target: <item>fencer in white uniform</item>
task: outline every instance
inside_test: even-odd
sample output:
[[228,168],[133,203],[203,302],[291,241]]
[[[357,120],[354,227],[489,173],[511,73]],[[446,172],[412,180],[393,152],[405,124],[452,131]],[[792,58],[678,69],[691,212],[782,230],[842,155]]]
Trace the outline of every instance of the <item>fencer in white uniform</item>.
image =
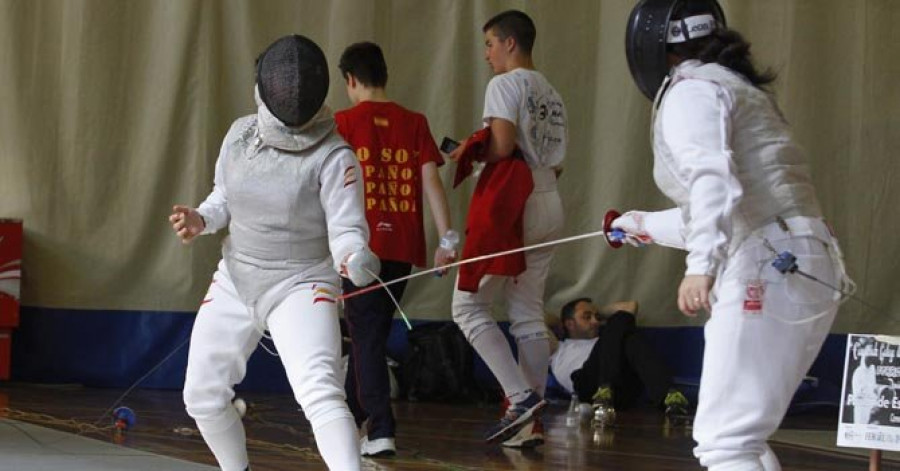
[[[692,317],[704,308],[711,314],[705,325],[705,345],[699,399],[694,425],[695,453],[702,465],[712,470],[780,470],[780,465],[765,442],[781,422],[792,397],[823,344],[836,313],[841,293],[794,273],[783,274],[771,264],[785,250],[796,256],[799,269],[838,289],[848,285],[837,241],[823,220],[805,158],[791,136],[789,127],[764,85],[772,78],[755,72],[744,49],[743,62],[712,53],[699,60],[690,52],[745,45],[741,36],[725,28],[718,5],[711,1],[695,3],[693,11],[675,6],[668,32],[668,58],[673,67],[655,95],[653,126],[654,180],[662,192],[678,205],[675,209],[657,212],[632,211],[613,221],[612,227],[624,230],[630,240],[681,248],[687,251],[685,277],[678,291],[678,307]],[[640,57],[628,57],[632,63],[640,63]]]
[[[186,407],[223,471],[244,470],[249,467],[244,428],[233,403],[234,386],[244,378],[247,362],[265,331],[269,331],[295,396],[312,427],[321,456],[331,470],[360,470],[357,431],[345,399],[340,372],[340,336],[338,322],[339,271],[343,271],[356,285],[367,285],[378,270],[378,259],[367,249],[368,233],[363,204],[360,171],[354,153],[336,133],[331,111],[323,103],[328,80],[324,55],[313,42],[301,36],[287,36],[272,44],[259,59],[256,94],[258,113],[235,120],[224,139],[215,169],[215,189],[196,210],[177,205],[171,219],[178,234],[188,240],[199,233],[209,234],[228,227],[222,258],[198,313],[192,333],[184,393]],[[286,58],[314,63],[313,67],[292,67],[308,75],[286,77],[280,66]],[[278,94],[271,84],[298,84],[294,90]],[[286,94],[294,94],[293,106],[276,101]]]

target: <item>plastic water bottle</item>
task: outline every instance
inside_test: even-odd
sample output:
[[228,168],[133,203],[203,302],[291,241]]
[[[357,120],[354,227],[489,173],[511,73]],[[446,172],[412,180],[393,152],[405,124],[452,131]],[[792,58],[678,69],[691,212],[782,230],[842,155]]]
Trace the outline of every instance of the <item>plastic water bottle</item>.
[[[440,239],[439,247],[443,249],[456,252],[460,239],[459,233],[452,229],[449,229]],[[433,275],[437,278],[441,277],[443,273],[437,272]]]
[[459,243],[460,239],[459,233],[452,229],[450,229],[441,237],[440,242],[440,247],[447,250],[455,251]]
[[573,393],[571,399],[568,410],[566,416],[566,427],[576,427],[580,426],[581,417],[579,404],[579,400],[577,394]]

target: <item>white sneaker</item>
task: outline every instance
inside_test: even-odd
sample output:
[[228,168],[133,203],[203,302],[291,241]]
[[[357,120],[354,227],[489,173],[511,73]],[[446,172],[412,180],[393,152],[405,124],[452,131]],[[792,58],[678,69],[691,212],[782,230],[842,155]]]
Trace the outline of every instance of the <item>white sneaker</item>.
[[371,440],[368,440],[367,436],[364,436],[360,441],[360,448],[361,456],[370,457],[383,457],[396,455],[395,439],[388,437]]
[[534,448],[544,444],[544,429],[542,419],[539,414],[532,422],[521,429],[509,439],[501,443],[502,447],[513,448]]

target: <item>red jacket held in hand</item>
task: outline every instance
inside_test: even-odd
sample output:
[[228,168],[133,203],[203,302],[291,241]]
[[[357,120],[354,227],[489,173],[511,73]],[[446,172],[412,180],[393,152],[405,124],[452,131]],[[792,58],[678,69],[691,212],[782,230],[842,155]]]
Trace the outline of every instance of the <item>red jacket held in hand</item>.
[[[462,253],[464,259],[520,248],[524,246],[524,233],[523,224],[525,204],[534,187],[531,171],[516,147],[512,157],[487,164],[481,172],[470,204],[466,225],[466,238]],[[520,252],[460,266],[458,288],[464,291],[477,292],[480,280],[485,275],[517,276],[526,269],[525,254]],[[454,182],[454,189],[473,171],[473,161],[485,161],[491,136],[490,128],[486,127],[474,133],[465,143],[458,162]]]

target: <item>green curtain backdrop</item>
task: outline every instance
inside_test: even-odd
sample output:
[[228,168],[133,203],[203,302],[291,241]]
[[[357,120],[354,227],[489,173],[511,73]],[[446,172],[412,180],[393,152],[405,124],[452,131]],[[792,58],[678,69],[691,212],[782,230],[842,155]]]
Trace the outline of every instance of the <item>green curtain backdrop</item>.
[[[652,184],[648,102],[630,81],[622,40],[632,0],[508,1],[392,0],[1,0],[0,15],[0,216],[25,219],[24,305],[87,309],[195,311],[219,256],[220,237],[206,237],[185,248],[173,236],[165,218],[174,203],[198,204],[210,190],[218,146],[232,119],[252,112],[253,59],[274,38],[297,31],[321,44],[333,67],[328,103],[336,110],[350,105],[336,63],[345,45],[369,39],[382,45],[388,61],[390,97],[428,116],[435,138],[465,136],[478,126],[489,70],[483,58],[482,24],[494,13],[514,7],[530,13],[538,27],[534,61],[561,93],[569,111],[571,142],[560,186],[567,217],[566,236],[597,230],[607,209],[660,209],[670,206]],[[757,62],[778,72],[775,93],[811,161],[814,179],[827,217],[841,240],[851,274],[859,285],[859,295],[880,309],[872,311],[852,301],[843,306],[834,331],[896,333],[900,324],[900,242],[898,150],[900,146],[900,2],[892,0],[722,0],[729,23],[750,39]],[[559,247],[545,291],[548,311],[555,311],[570,298],[587,294],[602,302],[626,298],[640,300],[644,325],[699,325],[703,319],[686,319],[677,312],[674,301],[685,254],[658,247],[612,251],[599,239]],[[411,318],[448,319],[452,280],[426,276],[410,284],[403,305]],[[456,227],[462,227],[472,184],[450,191],[453,163],[443,169]],[[430,216],[425,216],[432,247],[436,241]]]

